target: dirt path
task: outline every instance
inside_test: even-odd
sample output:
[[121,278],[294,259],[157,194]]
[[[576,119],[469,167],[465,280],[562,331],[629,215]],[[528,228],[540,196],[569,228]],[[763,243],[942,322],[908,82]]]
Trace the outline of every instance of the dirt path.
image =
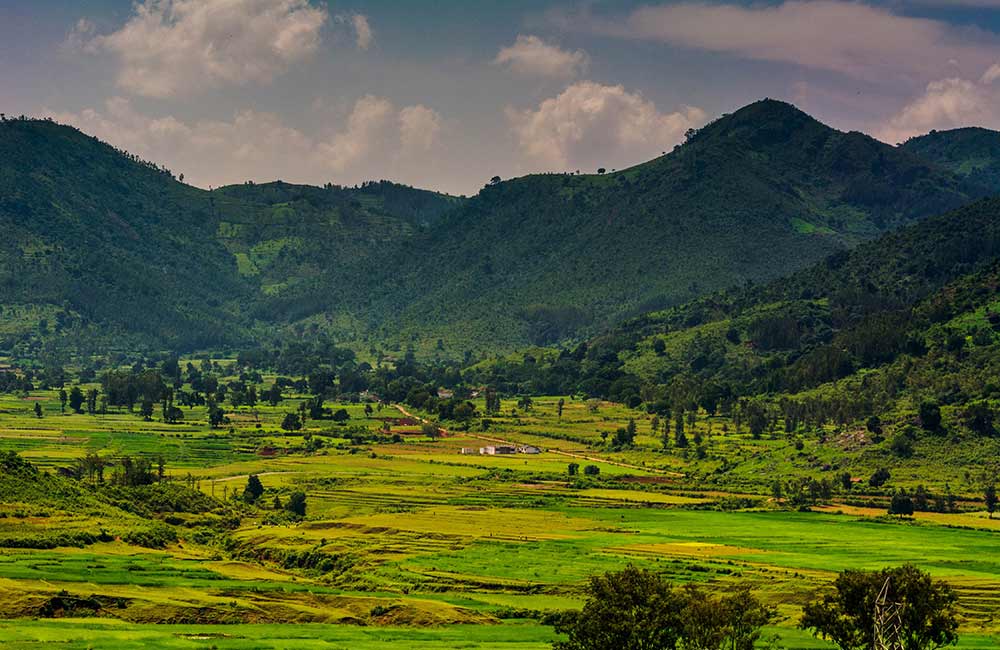
[[[547,452],[576,459],[602,463],[627,469],[681,478],[684,474],[615,461],[595,456],[590,456],[561,450],[553,448],[546,448]],[[463,434],[475,439],[512,446],[517,446],[522,443],[463,431]],[[426,423],[430,422],[426,419],[412,414],[399,404],[394,404],[395,408],[407,417]],[[446,429],[438,427],[444,435],[449,433]]]

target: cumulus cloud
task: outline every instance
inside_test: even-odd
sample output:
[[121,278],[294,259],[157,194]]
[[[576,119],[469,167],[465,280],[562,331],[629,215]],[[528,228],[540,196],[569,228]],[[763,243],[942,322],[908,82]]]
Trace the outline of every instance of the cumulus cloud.
[[545,100],[534,110],[507,109],[507,116],[523,155],[542,169],[563,170],[572,168],[621,167],[648,159],[682,140],[686,130],[704,124],[707,115],[701,108],[689,107],[674,113],[661,113],[654,104],[640,94],[627,92],[622,85],[603,85],[590,81],[581,81],[571,85],[557,96]]
[[102,109],[88,109],[78,112],[45,111],[53,120],[75,126],[83,131],[147,159],[165,164],[176,173],[184,173],[187,181],[203,186],[216,186],[249,180],[266,181],[278,178],[288,181],[319,183],[330,181],[346,184],[407,173],[409,163],[435,147],[441,118],[434,110],[422,105],[407,106],[401,109],[385,98],[366,96],[357,100],[343,124],[326,134],[312,135],[287,125],[278,114],[249,110],[239,111],[229,120],[182,121],[172,116],[153,117],[137,110],[127,98],[116,97],[107,101]]
[[928,84],[923,94],[908,104],[876,132],[876,136],[884,141],[892,143],[902,142],[911,137],[924,134],[933,129],[947,129],[967,126],[1000,127],[1000,90],[995,83],[1000,77],[1000,66],[994,65],[977,81],[953,77],[934,81]]
[[374,33],[366,16],[359,14],[355,14],[352,18],[352,24],[354,28],[356,36],[356,44],[359,50],[367,50],[374,40]]
[[437,139],[442,129],[441,117],[437,112],[423,105],[415,105],[403,108],[399,113],[400,139],[404,151],[428,151]]
[[625,38],[656,40],[680,47],[731,54],[742,58],[791,64],[840,73],[867,80],[941,78],[951,60],[968,69],[981,69],[993,61],[999,41],[996,34],[972,27],[959,27],[935,20],[898,15],[886,8],[861,3],[832,0],[787,0],[779,4],[759,3],[748,5],[693,2],[641,7],[626,15],[612,18],[598,17],[586,11],[574,14],[554,14],[554,19],[565,28],[589,31]]
[[373,44],[375,39],[374,32],[366,15],[358,13],[351,14],[347,13],[341,13],[334,16],[334,22],[343,27],[345,32],[348,31],[352,34],[357,49],[364,51],[368,49]]
[[268,83],[294,63],[310,58],[321,43],[321,30],[328,18],[326,10],[305,0],[147,0],[134,5],[132,17],[119,29],[109,34],[95,36],[85,42],[89,50],[109,52],[119,60],[118,85],[129,92],[150,97],[165,97],[225,84]]
[[589,65],[589,57],[583,50],[569,51],[546,43],[535,35],[518,35],[514,44],[502,48],[492,62],[496,65],[506,66],[518,73],[540,77],[571,78],[583,73]]

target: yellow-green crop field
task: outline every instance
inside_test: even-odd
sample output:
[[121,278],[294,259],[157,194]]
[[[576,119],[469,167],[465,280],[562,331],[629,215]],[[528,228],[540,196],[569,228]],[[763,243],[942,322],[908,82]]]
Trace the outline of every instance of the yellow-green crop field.
[[[700,414],[687,433],[702,437],[703,458],[690,449],[663,451],[647,414],[614,404],[589,404],[567,397],[560,417],[556,397],[538,398],[528,412],[507,401],[488,425],[429,438],[418,420],[387,404],[366,415],[365,404],[327,404],[350,413],[347,423],[310,419],[303,430],[288,433],[278,425],[306,396],[292,396],[279,405],[229,410],[229,424],[211,430],[204,407],[184,408],[184,422],[171,425],[123,411],[92,415],[63,412],[55,391],[34,391],[30,395],[0,395],[0,451],[13,451],[53,475],[87,454],[164,458],[167,476],[223,501],[237,503],[251,473],[259,477],[265,489],[262,508],[245,509],[237,528],[209,537],[187,515],[166,520],[178,530],[179,539],[156,549],[132,542],[127,533],[148,523],[124,510],[105,511],[90,501],[48,494],[0,499],[0,540],[103,531],[102,540],[47,548],[0,547],[0,646],[7,648],[453,648],[530,650],[548,648],[557,635],[539,621],[541,614],[579,607],[587,577],[633,564],[654,569],[679,583],[696,582],[719,588],[740,579],[780,612],[773,630],[786,648],[831,648],[795,627],[803,604],[842,570],[913,563],[952,584],[960,596],[961,648],[1000,648],[1000,524],[975,507],[974,481],[960,463],[997,450],[990,448],[953,449],[950,465],[928,447],[906,462],[889,460],[895,486],[953,490],[960,508],[953,513],[920,513],[904,520],[885,516],[885,493],[836,493],[828,505],[800,512],[786,507],[769,489],[775,477],[872,474],[872,460],[855,449],[848,431],[796,446],[784,435],[752,440],[724,419]],[[306,492],[307,514],[301,522],[268,517],[272,499],[285,500],[294,489]],[[613,452],[598,443],[632,418],[637,422],[637,447]],[[500,441],[540,447],[542,453],[499,456],[460,453]],[[381,431],[378,441],[353,442],[351,431]],[[568,476],[569,463],[580,465],[580,476]],[[582,476],[588,464],[598,473]]]

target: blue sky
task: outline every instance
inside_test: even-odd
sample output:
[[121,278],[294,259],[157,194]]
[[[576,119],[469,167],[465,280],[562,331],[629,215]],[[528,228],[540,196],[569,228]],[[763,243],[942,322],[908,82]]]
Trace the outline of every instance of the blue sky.
[[641,162],[680,142],[686,130],[762,97],[786,99],[837,128],[861,130],[892,143],[928,130],[968,125],[1000,126],[1000,0],[919,0],[915,2],[845,2],[838,0],[767,2],[567,2],[373,1],[346,3],[318,0],[104,0],[0,1],[0,112],[52,116],[186,175],[187,181],[204,186],[255,180],[353,184],[367,179],[386,178],[456,193],[473,193],[494,173],[506,177],[532,172],[621,167]]

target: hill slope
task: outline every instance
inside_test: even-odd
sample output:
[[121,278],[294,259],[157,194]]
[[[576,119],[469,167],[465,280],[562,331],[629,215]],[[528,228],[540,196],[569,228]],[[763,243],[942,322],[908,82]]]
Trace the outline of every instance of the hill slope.
[[976,401],[1000,399],[1000,299],[1000,199],[988,199],[887,235],[773,283],[720,292],[681,306],[637,318],[552,360],[518,368],[484,366],[482,382],[508,385],[512,376],[556,394],[581,392],[636,404],[645,400],[653,409],[691,403],[716,405],[754,396],[806,399],[829,416],[839,408],[847,421],[874,414],[887,417],[927,400],[951,406],[955,411]]
[[1000,132],[976,127],[941,131],[933,131],[929,134],[911,139],[901,145],[901,149],[938,164],[973,182],[989,187],[993,192],[1000,192]]
[[38,314],[49,326],[68,330],[76,320],[111,327],[120,333],[153,339],[169,345],[210,345],[238,338],[237,304],[251,295],[238,276],[235,263],[215,237],[214,221],[207,193],[175,181],[167,172],[130,157],[73,129],[43,121],[12,120],[0,123],[0,226],[6,234],[0,243],[0,303],[17,314]]
[[6,235],[0,243],[0,308],[4,317],[0,333],[0,348],[25,347],[60,338],[104,349],[137,345],[182,349],[246,343],[258,332],[270,329],[250,319],[252,308],[262,294],[279,294],[285,287],[335,267],[349,278],[351,266],[430,225],[460,200],[382,181],[355,188],[293,186],[282,183],[231,187],[209,192],[180,183],[166,170],[112,148],[72,128],[41,120],[8,120],[0,123],[0,226]]
[[462,346],[544,344],[598,330],[631,315],[674,304],[732,284],[776,278],[899,225],[964,204],[987,191],[917,157],[858,133],[841,133],[827,127],[789,105],[764,100],[710,124],[672,153],[634,168],[606,175],[579,176],[558,174],[528,176],[490,186],[413,243],[396,269],[381,276],[380,284],[388,289],[388,301],[375,300],[370,309],[387,314],[381,336],[390,339],[398,328],[404,341],[418,336],[429,342],[439,338]]
[[905,223],[967,203],[989,190],[902,149],[890,147],[861,134],[836,132],[787,104],[766,100],[715,121],[668,155],[630,169],[604,175],[538,174],[491,185],[470,201],[383,182],[353,188],[296,186],[281,182],[234,186],[207,192],[176,182],[169,172],[124,154],[75,130],[44,121],[18,120],[0,124],[0,224],[10,232],[0,264],[0,305],[5,308],[0,347],[29,346],[54,336],[186,349],[252,342],[290,331],[429,348],[440,338],[454,350],[544,344],[589,335],[636,314],[677,304],[727,286],[776,278]]

